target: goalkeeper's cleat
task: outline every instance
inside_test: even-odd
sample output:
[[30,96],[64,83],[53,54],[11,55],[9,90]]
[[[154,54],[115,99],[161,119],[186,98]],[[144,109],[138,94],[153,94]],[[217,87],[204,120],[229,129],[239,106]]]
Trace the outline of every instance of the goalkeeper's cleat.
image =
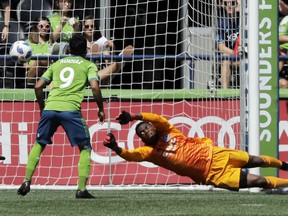
[[82,199],[80,198],[85,199],[92,199],[96,198],[87,191],[88,190],[80,191],[82,190],[77,190],[76,193],[76,198],[78,198]]
[[282,161],[282,166],[280,168],[281,170],[285,170],[288,171],[288,163],[284,161]]
[[20,195],[25,196],[29,191],[30,193],[30,186],[31,182],[30,181],[27,181],[23,182],[19,189],[18,188],[17,194]]

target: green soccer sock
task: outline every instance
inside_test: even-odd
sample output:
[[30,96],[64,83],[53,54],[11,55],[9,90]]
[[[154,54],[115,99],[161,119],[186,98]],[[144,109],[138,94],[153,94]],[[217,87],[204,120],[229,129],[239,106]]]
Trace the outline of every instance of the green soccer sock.
[[41,145],[40,144],[36,142],[32,148],[29,155],[28,160],[28,162],[26,166],[26,170],[25,181],[31,181],[31,179],[35,170],[37,165],[38,165],[41,154],[45,148],[45,146]]
[[91,150],[82,150],[80,154],[79,162],[78,167],[79,178],[78,185],[78,189],[81,190],[85,190],[86,188],[86,183],[88,179],[90,173],[90,169],[91,165],[90,162]]

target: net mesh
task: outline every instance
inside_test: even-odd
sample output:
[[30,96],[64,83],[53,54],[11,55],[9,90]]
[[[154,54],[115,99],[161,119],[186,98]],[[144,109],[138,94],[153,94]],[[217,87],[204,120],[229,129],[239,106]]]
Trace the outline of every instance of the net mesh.
[[[219,19],[226,14],[224,2],[215,0],[183,1],[160,0],[156,1],[124,0],[113,1],[87,0],[56,1],[48,0],[29,0],[11,1],[9,32],[7,39],[1,42],[0,95],[1,100],[0,127],[0,153],[7,158],[1,165],[1,186],[18,185],[23,182],[29,152],[34,143],[40,114],[33,90],[27,80],[27,65],[14,63],[9,56],[9,48],[17,40],[27,40],[32,31],[33,24],[39,24],[37,20],[41,17],[49,17],[57,11],[58,4],[71,4],[71,9],[66,15],[79,21],[79,26],[73,33],[82,34],[90,27],[84,22],[88,15],[93,17],[93,24],[98,26],[94,40],[100,38],[113,41],[113,46],[107,48],[100,40],[96,53],[92,53],[94,41],[91,42],[90,53],[87,58],[94,62],[100,70],[114,71],[111,65],[115,64],[121,68],[100,84],[105,101],[106,122],[101,126],[97,120],[97,106],[92,100],[91,89],[87,89],[82,107],[83,117],[87,120],[93,148],[91,159],[92,165],[88,186],[107,185],[185,185],[194,183],[189,178],[183,177],[147,162],[137,163],[125,161],[101,144],[108,130],[113,131],[121,147],[133,149],[144,144],[135,135],[136,121],[122,127],[114,119],[123,110],[134,113],[141,112],[151,112],[163,115],[187,136],[211,137],[216,145],[240,149],[240,140],[243,133],[240,129],[240,103],[243,99],[240,95],[240,65],[231,73],[229,89],[222,89],[221,76],[221,68],[223,61],[235,62],[236,57],[232,55],[225,58],[218,48],[216,41],[219,30]],[[47,147],[43,153],[32,181],[33,185],[56,186],[76,186],[78,179],[78,164],[79,152],[77,148],[72,148],[62,128],[59,128],[53,138],[53,145]],[[68,54],[65,38],[60,36],[48,49],[53,55],[33,55],[32,59],[39,62],[34,68],[43,68],[43,72],[54,61]],[[133,54],[121,54],[122,50],[129,45],[133,47]],[[5,25],[3,4],[0,20],[0,30]],[[49,65],[40,65],[40,59],[46,60],[49,56]],[[240,6],[232,15],[239,16]],[[32,78],[39,79],[40,72]],[[57,44],[59,49],[54,49],[53,44]]]

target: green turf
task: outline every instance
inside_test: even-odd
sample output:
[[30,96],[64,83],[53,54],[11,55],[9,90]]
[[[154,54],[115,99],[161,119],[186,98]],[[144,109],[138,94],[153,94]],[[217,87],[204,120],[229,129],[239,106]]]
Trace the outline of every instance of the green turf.
[[0,215],[4,216],[25,215],[86,215],[115,215],[119,216],[124,215],[148,215],[146,216],[161,215],[165,216],[172,215],[242,215],[288,215],[287,204],[287,195],[270,195],[263,193],[236,192],[216,191],[196,191],[174,190],[115,190],[89,191],[98,198],[91,200],[76,200],[74,191],[70,190],[65,191],[57,190],[33,190],[24,197],[16,195],[16,190],[0,190]]

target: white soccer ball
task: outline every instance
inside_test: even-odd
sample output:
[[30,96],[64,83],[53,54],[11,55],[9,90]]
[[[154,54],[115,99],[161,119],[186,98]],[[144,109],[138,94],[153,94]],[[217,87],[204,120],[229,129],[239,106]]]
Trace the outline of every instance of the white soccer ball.
[[32,49],[29,44],[28,42],[20,40],[21,41],[18,41],[14,42],[10,48],[9,54],[10,54],[11,59],[15,62],[20,63],[24,63],[30,60],[30,59],[32,55]]

